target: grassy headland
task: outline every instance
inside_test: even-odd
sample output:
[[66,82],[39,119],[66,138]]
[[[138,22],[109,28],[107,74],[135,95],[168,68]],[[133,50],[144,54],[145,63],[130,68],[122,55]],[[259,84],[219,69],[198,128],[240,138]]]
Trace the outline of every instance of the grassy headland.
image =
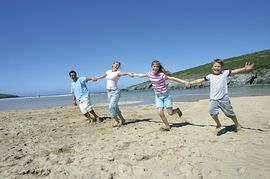
[[[253,53],[243,55],[226,59],[223,59],[224,63],[224,69],[235,69],[240,68],[244,66],[245,62],[250,62],[255,64],[254,69],[246,73],[239,75],[235,75],[231,80],[230,86],[241,86],[250,85],[251,78],[255,82],[251,85],[270,85],[270,50],[264,50]],[[171,75],[186,80],[191,81],[195,79],[202,78],[211,72],[211,61],[214,60],[210,58],[209,63],[192,68],[181,71],[176,72]],[[142,90],[151,88],[151,83],[148,81],[142,83],[131,86],[126,89],[128,91],[138,90]],[[183,88],[183,86],[179,84],[169,82],[167,83],[171,83],[168,88],[175,89]]]
[[3,98],[12,98],[19,97],[19,96],[8,94],[0,94],[0,99]]
[[[233,69],[240,68],[244,66],[245,62],[250,62],[255,64],[253,71],[260,71],[264,69],[270,69],[270,50],[263,50],[265,51],[261,51],[249,54],[243,55],[236,57],[230,58],[223,60],[224,62],[224,69]],[[211,63],[207,63],[209,64],[206,64],[189,69],[173,73],[173,77],[174,76],[185,79],[198,78],[200,78],[210,73],[211,73]]]

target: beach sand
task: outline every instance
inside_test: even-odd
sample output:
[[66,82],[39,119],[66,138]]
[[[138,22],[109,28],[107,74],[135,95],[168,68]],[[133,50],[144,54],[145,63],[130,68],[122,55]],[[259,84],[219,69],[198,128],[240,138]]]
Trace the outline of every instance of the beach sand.
[[0,111],[1,126],[0,131],[0,178],[92,178],[111,179],[150,178],[154,179],[167,178],[201,178],[269,178],[270,174],[270,96],[252,96],[244,97],[230,98],[239,121],[243,128],[240,132],[235,133],[232,121],[221,113],[220,118],[223,128],[220,137],[216,135],[215,124],[208,113],[208,100],[203,100],[196,102],[186,102],[174,103],[174,107],[180,107],[183,113],[182,118],[166,115],[173,128],[168,132],[159,130],[163,124],[157,113],[154,105],[136,106],[121,106],[122,114],[127,120],[127,124],[118,128],[112,128],[113,122],[107,108],[94,108],[97,114],[103,118],[103,122],[91,126],[76,106],[57,107],[42,109]]

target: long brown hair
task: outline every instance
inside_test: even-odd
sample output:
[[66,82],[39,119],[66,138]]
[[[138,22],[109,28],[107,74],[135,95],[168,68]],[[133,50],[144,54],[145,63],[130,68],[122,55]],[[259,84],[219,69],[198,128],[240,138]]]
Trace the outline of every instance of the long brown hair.
[[153,60],[151,66],[153,66],[155,64],[159,66],[158,72],[162,72],[166,74],[166,75],[170,75],[171,73],[163,67],[159,61],[158,60],[154,60],[154,62]]

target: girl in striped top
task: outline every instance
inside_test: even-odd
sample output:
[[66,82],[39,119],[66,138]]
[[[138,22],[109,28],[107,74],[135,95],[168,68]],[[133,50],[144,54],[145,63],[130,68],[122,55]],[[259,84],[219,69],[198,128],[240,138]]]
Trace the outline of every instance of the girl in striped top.
[[171,80],[185,84],[185,86],[189,86],[189,83],[186,81],[175,77],[169,76],[168,77],[168,73],[162,66],[159,61],[155,60],[154,62],[153,60],[151,67],[152,67],[152,71],[145,74],[141,74],[131,73],[130,76],[133,77],[149,77],[150,80],[152,84],[155,94],[155,100],[157,111],[162,120],[165,125],[165,127],[160,128],[163,130],[168,131],[170,130],[170,126],[164,113],[164,108],[166,108],[169,115],[173,115],[177,113],[180,119],[181,115],[182,117],[182,113],[179,108],[173,109],[172,101],[172,97],[169,92],[167,86],[165,82],[167,79]]

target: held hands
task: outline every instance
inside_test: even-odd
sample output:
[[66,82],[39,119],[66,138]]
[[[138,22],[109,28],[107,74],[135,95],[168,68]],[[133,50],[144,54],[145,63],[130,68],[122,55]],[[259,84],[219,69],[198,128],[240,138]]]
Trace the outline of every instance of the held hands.
[[246,62],[245,65],[245,67],[244,67],[246,71],[253,69],[254,65],[254,64],[249,63],[251,62]]
[[87,82],[88,81],[92,80],[93,81],[97,81],[99,79],[95,77],[86,77]]
[[184,82],[185,87],[191,87],[191,83],[187,81]]
[[187,87],[191,87],[192,84],[189,82],[185,82],[185,86]]
[[92,77],[93,82],[94,81],[95,81],[99,80],[95,77]]
[[129,78],[130,77],[134,77],[134,74],[132,73],[128,73]]

